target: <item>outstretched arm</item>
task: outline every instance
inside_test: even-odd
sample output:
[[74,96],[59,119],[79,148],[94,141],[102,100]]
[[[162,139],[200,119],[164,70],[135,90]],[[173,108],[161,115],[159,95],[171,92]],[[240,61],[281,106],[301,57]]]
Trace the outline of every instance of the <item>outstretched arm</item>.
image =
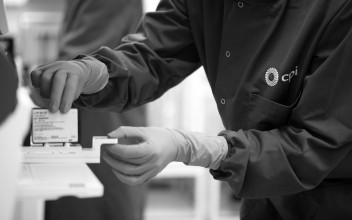
[[[136,33],[126,36],[123,40],[123,44],[114,49],[103,47],[89,56],[80,56],[76,59],[84,58],[85,59],[95,59],[94,64],[88,63],[86,70],[80,70],[76,64],[73,69],[70,61],[46,65],[40,67],[31,73],[32,80],[43,96],[51,99],[51,106],[58,106],[62,112],[75,100],[75,105],[95,109],[110,110],[120,112],[149,102],[159,97],[170,88],[179,83],[200,66],[198,55],[190,28],[185,3],[181,0],[162,0],[156,12],[146,14],[142,20]],[[97,75],[105,76],[110,75],[105,87],[90,94],[82,94],[82,85],[95,83],[89,79],[97,80]],[[66,79],[79,78],[72,81],[62,80],[63,76],[55,76],[62,72],[66,73]],[[107,67],[105,74],[100,72],[102,65]],[[57,86],[61,88],[60,93],[56,91]],[[86,72],[93,72],[88,77]]]

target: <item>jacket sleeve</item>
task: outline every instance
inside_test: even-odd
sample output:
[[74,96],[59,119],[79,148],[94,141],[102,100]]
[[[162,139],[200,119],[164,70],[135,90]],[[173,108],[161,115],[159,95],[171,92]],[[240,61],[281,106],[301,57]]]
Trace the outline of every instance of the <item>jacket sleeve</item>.
[[120,112],[149,102],[158,98],[170,88],[179,83],[200,66],[200,62],[191,31],[185,3],[181,0],[162,0],[159,4],[156,12],[148,13],[143,17],[135,34],[131,34],[123,38],[123,44],[114,49],[103,47],[91,55],[107,65],[109,74],[109,81],[107,86],[99,92],[92,95],[81,95],[79,99],[75,101],[75,106],[80,106]]
[[269,131],[248,130],[230,131],[225,131],[220,134],[226,136],[230,149],[226,158],[221,164],[219,170],[211,170],[212,175],[217,179],[227,181],[237,196],[245,198],[264,198],[291,194],[315,188],[325,180],[333,178],[352,178],[351,168],[352,164],[351,156],[352,142],[352,88],[351,84],[352,76],[351,62],[352,58],[352,4],[348,3],[338,13],[325,30],[319,42],[310,66],[310,72],[305,76],[301,96],[297,104],[292,110],[289,119],[285,125]]

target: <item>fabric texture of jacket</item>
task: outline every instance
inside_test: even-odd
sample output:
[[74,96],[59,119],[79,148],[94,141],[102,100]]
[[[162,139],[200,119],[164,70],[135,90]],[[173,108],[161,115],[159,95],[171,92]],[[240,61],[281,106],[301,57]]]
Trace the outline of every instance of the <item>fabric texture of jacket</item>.
[[236,194],[243,199],[241,214],[242,219],[351,219],[352,215],[348,206],[352,201],[352,161],[352,105],[348,98],[352,96],[351,75],[352,45],[352,0],[245,0],[241,1],[185,0],[162,0],[156,11],[145,16],[136,33],[125,37],[123,44],[114,50],[104,47],[91,54],[107,65],[110,77],[108,85],[101,91],[92,95],[83,95],[74,103],[80,106],[108,109],[115,111],[124,111],[157,99],[166,91],[179,83],[202,64],[204,68],[226,130],[223,134],[227,139],[231,149],[218,170],[210,170],[214,178],[228,182]]

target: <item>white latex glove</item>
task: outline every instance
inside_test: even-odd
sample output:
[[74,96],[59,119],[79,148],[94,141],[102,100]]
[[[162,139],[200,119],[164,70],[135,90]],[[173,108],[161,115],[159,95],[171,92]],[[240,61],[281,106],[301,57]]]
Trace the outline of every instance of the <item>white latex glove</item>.
[[166,167],[170,162],[174,161],[183,162],[188,165],[194,165],[214,169],[218,168],[221,162],[226,156],[228,148],[225,138],[221,136],[209,136],[199,133],[185,132],[166,128],[146,127],[121,127],[107,135],[110,137],[118,138],[120,144],[125,139],[136,139],[138,143],[126,145],[122,144],[110,145],[103,146],[103,159],[111,166],[116,177],[127,184],[136,185],[146,182],[154,177]]
[[49,105],[50,99],[45,98],[41,96],[40,91],[40,89],[33,87],[29,87],[29,95],[31,99],[35,105],[44,108],[49,108]]
[[68,112],[71,107],[73,102],[79,97],[82,92],[87,94],[96,92],[102,89],[108,83],[108,74],[105,65],[99,61],[93,58],[87,58],[82,60],[62,61],[58,61],[50,64],[39,66],[31,72],[32,85],[40,91],[40,96],[30,95],[35,98],[33,101],[43,107],[47,108],[54,113],[59,110],[63,113]]

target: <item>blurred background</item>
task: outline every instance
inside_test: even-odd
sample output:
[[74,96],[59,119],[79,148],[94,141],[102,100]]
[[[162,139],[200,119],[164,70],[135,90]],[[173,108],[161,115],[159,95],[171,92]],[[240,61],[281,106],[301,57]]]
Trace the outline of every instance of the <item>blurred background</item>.
[[[238,219],[239,200],[234,197],[229,187],[224,183],[214,181],[206,169],[195,167],[185,168],[179,164],[172,164],[153,180],[146,184],[146,194],[144,214],[144,219],[176,219],[180,220],[193,219],[209,219],[213,220]],[[35,66],[57,60],[58,51],[60,26],[64,16],[65,0],[5,0],[10,33],[10,37],[14,39],[14,55],[21,85],[26,87],[29,83],[28,73]],[[215,135],[221,131],[223,127],[205,75],[203,69],[199,69],[179,86],[169,91],[161,98],[146,106],[146,126],[157,126],[203,132]],[[155,10],[159,0],[143,0],[143,13]]]

